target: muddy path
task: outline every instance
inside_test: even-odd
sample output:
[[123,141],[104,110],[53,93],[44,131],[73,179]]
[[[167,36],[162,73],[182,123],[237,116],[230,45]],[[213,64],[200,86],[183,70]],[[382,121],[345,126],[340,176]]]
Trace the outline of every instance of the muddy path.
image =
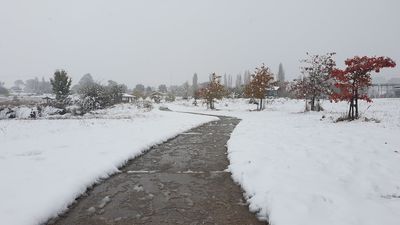
[[157,225],[164,224],[230,224],[245,225],[266,224],[257,220],[254,214],[249,212],[242,195],[242,189],[232,181],[230,173],[225,171],[229,163],[226,153],[226,145],[232,131],[239,122],[237,118],[220,117],[220,120],[208,123],[181,134],[175,138],[152,148],[145,154],[132,160],[117,174],[92,188],[73,205],[68,212],[58,218],[48,222],[48,224],[69,225],[88,225],[92,224],[101,225],[110,224],[114,225],[151,224]]

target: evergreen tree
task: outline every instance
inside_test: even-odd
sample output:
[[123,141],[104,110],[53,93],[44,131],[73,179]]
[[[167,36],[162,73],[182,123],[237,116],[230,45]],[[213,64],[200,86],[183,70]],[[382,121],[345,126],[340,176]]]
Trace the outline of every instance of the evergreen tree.
[[85,89],[91,86],[95,83],[90,73],[86,73],[88,74],[83,75],[81,79],[79,80],[78,84],[75,84],[71,89],[72,92],[81,94],[81,92],[85,92]]
[[71,84],[72,81],[70,77],[68,77],[67,72],[64,70],[57,70],[54,74],[54,75],[53,79],[50,79],[50,80],[52,87],[53,92],[56,96],[56,100],[60,101],[64,101],[68,96],[70,92],[70,88]]
[[190,94],[190,86],[188,81],[186,81],[181,87],[181,94],[183,98],[184,99],[188,99]]
[[232,82],[233,82],[232,75],[228,75],[228,79],[227,88],[232,88],[233,87]]
[[111,96],[110,100],[110,104],[117,104],[122,102],[122,97],[123,93],[126,93],[128,88],[127,87],[125,84],[118,84],[117,82],[110,80],[108,82],[107,91],[110,96]]
[[14,88],[15,86],[18,90],[22,90],[22,89],[25,85],[24,81],[20,80],[16,80],[14,83]]
[[283,83],[285,80],[285,74],[282,63],[280,63],[279,66],[278,74],[277,75],[277,81],[281,83]]
[[192,83],[192,96],[194,96],[196,98],[197,95],[196,94],[198,90],[198,78],[197,73],[194,73]]
[[0,95],[8,95],[9,93],[8,89],[4,86],[4,82],[1,82],[0,80]]
[[277,80],[276,84],[279,88],[277,92],[277,96],[280,97],[287,97],[288,95],[287,88],[289,83],[285,81],[285,74],[282,63],[280,63],[279,66],[279,68],[277,76]]
[[228,87],[228,83],[227,76],[228,75],[224,74],[224,84],[223,84],[226,89]]
[[143,84],[137,84],[133,90],[133,95],[137,98],[143,98],[145,93],[145,88]]
[[167,86],[165,84],[161,84],[160,86],[159,84],[158,91],[162,93],[167,93]]
[[243,76],[244,82],[244,84],[247,85],[250,83],[251,75],[249,71],[247,69],[244,73],[244,78]]
[[45,80],[43,76],[42,79],[42,80],[39,84],[40,93],[52,93],[52,86],[50,82]]
[[79,80],[78,85],[82,87],[82,86],[89,85],[93,84],[94,82],[92,75],[90,73],[86,73],[88,74],[83,75],[81,79]]
[[40,94],[39,88],[40,84],[39,86],[39,80],[36,76],[34,79],[30,79],[26,80],[25,85],[24,92],[31,93]]
[[148,86],[147,85],[145,92],[145,96],[147,97],[152,96],[150,95],[154,92],[153,91],[152,87]]
[[242,85],[242,78],[241,74],[238,74],[236,78],[235,88],[236,86],[236,88],[240,88]]

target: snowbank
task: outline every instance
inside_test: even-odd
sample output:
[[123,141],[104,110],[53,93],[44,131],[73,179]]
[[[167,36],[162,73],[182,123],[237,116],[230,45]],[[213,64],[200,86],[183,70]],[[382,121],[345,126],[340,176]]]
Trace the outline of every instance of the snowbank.
[[[118,172],[118,168],[128,160],[140,154],[151,146],[166,140],[193,127],[217,119],[212,117],[184,114],[154,110],[150,112],[143,112],[123,106],[119,106],[103,113],[107,115],[102,119],[35,120],[0,120],[0,174],[1,180],[0,191],[1,195],[0,210],[0,224],[15,225],[28,225],[39,224],[67,209],[67,206],[73,202],[75,198],[85,192],[86,188],[103,178],[107,177],[111,174]],[[126,119],[112,119],[121,117]]]
[[1,110],[0,111],[0,120],[5,119],[32,119],[32,115],[34,112],[34,119],[41,117],[42,118],[48,118],[54,115],[56,115],[63,110],[54,107],[48,106],[44,107],[39,110],[36,106],[31,107],[23,106],[16,106],[18,107],[5,108]]
[[189,107],[186,103],[172,104],[169,108],[185,111],[207,112],[214,114],[235,116],[241,118],[241,122],[233,132],[228,144],[230,164],[229,169],[232,173],[233,179],[243,187],[251,211],[256,212],[261,219],[268,219],[271,225],[361,225],[373,225],[377,224],[396,225],[400,222],[400,99],[377,99],[371,104],[362,103],[361,108],[364,117],[378,119],[380,123],[360,121],[333,123],[337,118],[347,111],[347,105],[324,102],[325,112],[318,112],[303,113],[304,102],[292,100],[288,101],[277,99],[262,112],[251,112],[247,110],[255,108],[241,100],[227,102],[228,106],[223,102],[216,106],[220,111],[205,110],[204,107]]

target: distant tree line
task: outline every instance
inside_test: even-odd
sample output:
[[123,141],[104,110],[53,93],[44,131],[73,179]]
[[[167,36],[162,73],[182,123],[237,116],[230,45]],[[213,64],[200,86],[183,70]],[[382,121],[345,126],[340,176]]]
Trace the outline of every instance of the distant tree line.
[[9,94],[9,90],[4,86],[4,82],[1,82],[0,80],[0,95],[8,95]]

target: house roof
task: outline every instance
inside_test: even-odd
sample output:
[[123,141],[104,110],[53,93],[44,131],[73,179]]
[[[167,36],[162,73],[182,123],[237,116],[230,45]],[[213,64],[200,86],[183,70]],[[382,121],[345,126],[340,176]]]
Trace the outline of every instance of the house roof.
[[271,90],[275,91],[280,89],[280,87],[278,86],[274,86],[270,87],[266,90]]
[[121,96],[123,97],[130,98],[134,98],[135,96],[125,93]]

